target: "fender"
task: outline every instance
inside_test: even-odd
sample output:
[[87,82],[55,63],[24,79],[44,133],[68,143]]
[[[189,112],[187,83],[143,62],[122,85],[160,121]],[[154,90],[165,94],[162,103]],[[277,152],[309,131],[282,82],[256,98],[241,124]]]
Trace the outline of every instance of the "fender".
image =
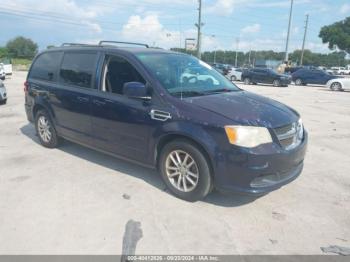
[[156,166],[157,156],[157,149],[162,140],[169,136],[182,136],[194,141],[202,147],[206,152],[214,168],[215,164],[216,152],[217,143],[211,135],[205,130],[205,126],[201,125],[198,123],[194,123],[182,121],[173,121],[163,125],[156,129],[152,135],[152,142],[150,146],[150,151],[153,156],[153,162]]
[[[57,122],[56,119],[55,114],[51,107],[45,98],[41,95],[35,94],[34,99],[34,105],[35,105],[32,110],[32,115],[34,120],[35,119],[35,115],[34,114],[37,107],[43,107],[49,115],[51,119],[54,123],[56,126]],[[46,96],[46,95],[47,94],[43,95]]]

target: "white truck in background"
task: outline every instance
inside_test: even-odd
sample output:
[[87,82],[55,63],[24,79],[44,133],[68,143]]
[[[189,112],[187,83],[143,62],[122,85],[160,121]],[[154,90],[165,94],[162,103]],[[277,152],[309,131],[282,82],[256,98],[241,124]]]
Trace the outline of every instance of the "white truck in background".
[[335,75],[349,75],[350,73],[350,67],[349,65],[345,67],[333,67],[331,68],[333,71]]
[[6,75],[12,75],[13,71],[12,63],[11,59],[7,58],[3,59],[1,59],[0,62],[0,64],[3,64],[3,67]]

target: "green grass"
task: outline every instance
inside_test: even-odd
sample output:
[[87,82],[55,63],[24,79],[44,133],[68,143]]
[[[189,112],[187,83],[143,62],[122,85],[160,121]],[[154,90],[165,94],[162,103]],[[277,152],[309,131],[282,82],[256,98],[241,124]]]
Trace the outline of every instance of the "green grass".
[[17,58],[13,58],[12,60],[12,64],[15,65],[23,65],[27,66],[31,64],[32,62],[32,60],[31,59]]

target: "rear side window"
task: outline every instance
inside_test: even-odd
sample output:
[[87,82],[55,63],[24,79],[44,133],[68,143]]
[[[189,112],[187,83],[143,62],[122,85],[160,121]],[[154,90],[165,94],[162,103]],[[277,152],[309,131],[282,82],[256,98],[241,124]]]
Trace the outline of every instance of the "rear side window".
[[63,59],[60,71],[60,82],[71,85],[75,85],[80,87],[91,88],[93,76],[96,69],[97,53],[65,53]]
[[62,56],[63,52],[48,52],[40,55],[35,61],[31,69],[30,76],[30,78],[49,81],[56,81],[57,79],[57,74],[59,66]]

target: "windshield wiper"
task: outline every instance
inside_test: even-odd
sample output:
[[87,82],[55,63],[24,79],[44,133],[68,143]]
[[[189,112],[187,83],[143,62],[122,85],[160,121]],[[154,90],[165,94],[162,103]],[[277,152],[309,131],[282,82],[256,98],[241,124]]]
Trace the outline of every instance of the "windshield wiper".
[[193,96],[200,96],[205,95],[205,93],[191,90],[192,91],[180,91],[172,93],[171,94],[175,96],[184,96],[188,97]]
[[236,90],[233,90],[225,88],[221,88],[223,89],[218,89],[210,90],[203,92],[206,94],[217,93],[232,92]]

